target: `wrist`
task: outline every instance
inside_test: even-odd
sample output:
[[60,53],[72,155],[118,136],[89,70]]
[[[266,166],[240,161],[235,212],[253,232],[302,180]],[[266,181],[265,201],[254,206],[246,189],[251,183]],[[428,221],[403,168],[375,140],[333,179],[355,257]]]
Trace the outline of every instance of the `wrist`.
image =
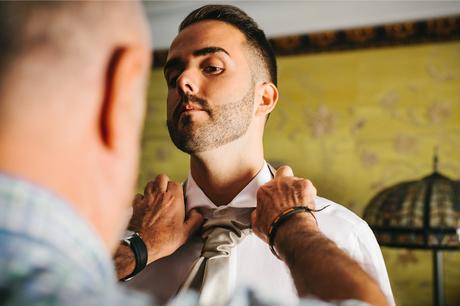
[[153,238],[152,240],[151,237],[153,235],[148,235],[144,234],[142,231],[138,233],[144,242],[147,250],[148,257],[147,255],[147,265],[155,261],[160,258],[161,258],[161,254],[160,256],[159,251],[158,245]]
[[274,247],[278,252],[281,257],[283,257],[284,250],[285,248],[285,244],[293,240],[296,236],[300,235],[305,236],[309,236],[313,235],[318,232],[318,227],[316,221],[313,216],[309,213],[299,213],[294,215],[288,220],[279,226],[277,233],[274,240]]
[[129,280],[145,268],[147,264],[148,260],[148,254],[147,247],[140,234],[135,231],[131,236],[124,239],[122,243],[130,248],[134,257],[134,269],[130,274],[126,276],[121,279],[123,281],[127,281]]
[[148,260],[147,264],[149,264],[163,257],[158,251],[158,249],[153,247],[154,244],[153,243],[151,247],[150,243],[148,246],[147,244],[148,254]]

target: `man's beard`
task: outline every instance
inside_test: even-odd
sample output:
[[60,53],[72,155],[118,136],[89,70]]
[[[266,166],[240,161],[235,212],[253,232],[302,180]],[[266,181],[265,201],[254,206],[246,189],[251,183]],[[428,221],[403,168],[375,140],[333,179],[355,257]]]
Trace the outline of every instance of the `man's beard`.
[[[245,134],[250,125],[253,111],[254,101],[254,86],[252,86],[241,100],[227,103],[223,105],[216,105],[211,108],[206,100],[193,96],[185,96],[176,108],[171,119],[167,120],[168,131],[173,142],[177,148],[186,153],[190,154],[204,152],[221,146],[231,142],[239,138]],[[198,124],[194,123],[189,116],[181,117],[180,107],[189,101],[198,105],[208,113],[209,119],[205,122]]]

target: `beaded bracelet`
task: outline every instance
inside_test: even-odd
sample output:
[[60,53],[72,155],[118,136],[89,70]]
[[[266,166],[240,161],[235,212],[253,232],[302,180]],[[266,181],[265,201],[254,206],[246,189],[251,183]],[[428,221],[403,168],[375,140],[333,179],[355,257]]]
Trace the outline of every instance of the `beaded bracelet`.
[[292,207],[284,211],[278,216],[274,219],[270,227],[268,232],[269,242],[269,246],[271,251],[277,258],[281,259],[277,253],[274,247],[274,242],[276,234],[280,225],[284,223],[294,215],[298,213],[306,212],[311,214],[317,223],[316,217],[314,216],[313,212],[317,212],[321,211],[330,205],[327,205],[318,210],[307,208],[309,207],[301,206]]

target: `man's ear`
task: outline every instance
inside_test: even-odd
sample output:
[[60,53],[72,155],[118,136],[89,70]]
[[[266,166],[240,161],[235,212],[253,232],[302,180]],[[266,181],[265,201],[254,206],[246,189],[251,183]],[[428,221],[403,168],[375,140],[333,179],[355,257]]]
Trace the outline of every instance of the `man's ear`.
[[100,110],[99,121],[99,132],[102,145],[108,149],[113,149],[122,144],[124,136],[133,138],[139,135],[133,134],[133,128],[140,129],[143,119],[145,105],[145,91],[147,76],[147,72],[150,66],[150,60],[145,49],[141,47],[134,47],[132,48],[118,48],[114,49],[106,67],[106,74],[104,88],[103,98]]
[[271,113],[271,112],[275,107],[277,103],[278,99],[278,95],[279,93],[277,87],[273,83],[269,82],[265,82],[257,84],[257,96],[258,104],[256,110],[256,116],[266,116]]

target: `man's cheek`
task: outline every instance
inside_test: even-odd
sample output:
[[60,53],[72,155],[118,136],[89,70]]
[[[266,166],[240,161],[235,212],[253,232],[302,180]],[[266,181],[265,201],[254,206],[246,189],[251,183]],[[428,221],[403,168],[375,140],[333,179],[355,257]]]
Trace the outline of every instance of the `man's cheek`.
[[173,105],[171,104],[173,103],[168,103],[167,106],[167,118],[170,119],[172,118],[175,106]]

